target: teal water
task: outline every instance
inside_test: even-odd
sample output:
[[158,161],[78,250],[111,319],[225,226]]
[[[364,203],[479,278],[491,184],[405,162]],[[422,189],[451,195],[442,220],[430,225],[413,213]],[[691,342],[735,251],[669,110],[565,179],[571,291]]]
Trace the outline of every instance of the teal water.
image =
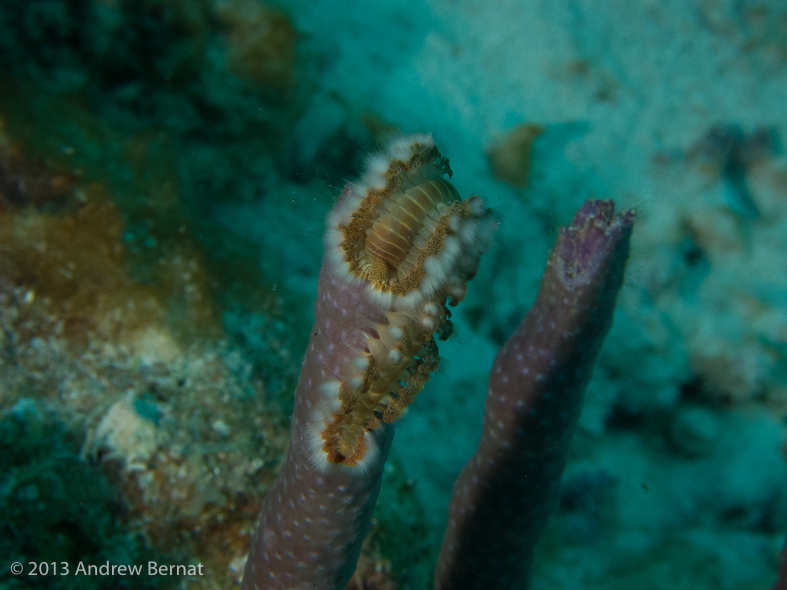
[[[728,2],[541,2],[449,0],[265,2],[254,0],[6,0],[0,7],[0,552],[1,588],[231,587],[238,582],[254,517],[285,450],[291,399],[311,324],[325,217],[346,182],[361,173],[365,158],[393,133],[430,132],[452,165],[452,182],[463,197],[480,193],[501,219],[497,239],[454,317],[455,336],[440,347],[443,363],[401,422],[359,578],[401,588],[426,589],[443,530],[453,481],[477,445],[491,359],[535,299],[540,275],[557,231],[587,197],[607,198],[638,213],[625,285],[575,433],[559,505],[540,547],[532,588],[770,588],[787,527],[787,282],[782,254],[787,248],[787,163],[782,145],[787,127],[787,8],[775,0]],[[145,564],[204,564],[205,575],[30,575],[30,563]],[[25,563],[24,575],[9,573],[12,562]]]

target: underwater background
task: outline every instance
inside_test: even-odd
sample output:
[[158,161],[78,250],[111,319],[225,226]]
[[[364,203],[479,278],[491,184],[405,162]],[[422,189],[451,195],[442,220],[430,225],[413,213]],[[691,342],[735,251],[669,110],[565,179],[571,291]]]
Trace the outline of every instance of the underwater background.
[[[292,395],[311,326],[325,215],[382,141],[396,133],[430,132],[455,171],[451,181],[463,197],[480,193],[501,221],[495,244],[454,317],[455,335],[441,347],[441,366],[398,427],[373,525],[350,589],[429,589],[453,481],[478,444],[488,372],[494,356],[533,301],[555,232],[588,197],[609,198],[638,212],[625,284],[575,432],[559,505],[538,552],[532,589],[767,589],[773,585],[787,524],[787,220],[787,5],[779,0],[608,1],[354,0],[2,0],[0,12],[0,588],[237,588],[259,508],[286,450]],[[202,575],[124,577],[11,574],[11,562],[143,564],[204,564]]]

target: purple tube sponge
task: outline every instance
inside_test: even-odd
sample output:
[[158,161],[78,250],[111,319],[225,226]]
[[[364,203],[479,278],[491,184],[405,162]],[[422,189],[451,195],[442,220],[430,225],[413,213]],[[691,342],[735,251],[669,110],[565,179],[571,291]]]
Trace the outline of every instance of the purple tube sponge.
[[785,539],[784,546],[780,556],[776,583],[773,587],[773,590],[787,590],[787,539]]
[[296,392],[288,452],[279,474],[264,501],[261,518],[247,563],[242,589],[342,589],[353,574],[363,541],[368,531],[383,469],[393,435],[392,425],[383,424],[373,432],[375,456],[367,460],[362,470],[329,464],[318,456],[321,430],[326,426],[321,419],[326,405],[324,385],[336,370],[348,371],[347,362],[365,345],[366,335],[357,325],[359,317],[372,321],[383,317],[377,309],[369,304],[358,286],[348,288],[323,270],[320,276],[315,311],[316,321],[311,333]]
[[467,281],[472,279],[498,225],[477,195],[463,201],[445,176],[452,174],[447,159],[443,158],[429,135],[417,135],[393,140],[384,152],[370,159],[362,181],[348,185],[328,219],[323,266],[319,278],[314,324],[295,395],[289,449],[281,471],[265,499],[260,523],[253,540],[242,585],[244,589],[343,590],[353,573],[379,491],[382,471],[394,433],[394,422],[408,408],[440,362],[436,339],[451,336],[448,305],[455,305],[464,297]]
[[616,216],[613,201],[587,201],[567,228],[562,228],[543,275],[541,287],[534,306],[498,354],[493,365],[486,402],[483,431],[478,450],[460,474],[453,491],[448,524],[435,573],[435,590],[522,588],[527,586],[535,546],[558,498],[560,479],[588,380],[599,350],[611,325],[616,298],[622,284],[634,217],[632,211]]
[[[329,217],[313,327],[295,395],[289,449],[280,474],[267,495],[247,563],[242,588],[249,590],[275,589],[342,590],[353,573],[379,491],[382,471],[394,434],[394,423],[413,401],[439,363],[437,340],[451,336],[450,307],[461,301],[498,224],[477,195],[463,201],[446,178],[452,171],[428,134],[394,139],[383,153],[370,159],[362,181],[348,185]],[[533,547],[554,503],[568,445],[592,366],[609,326],[627,255],[633,214],[614,215],[612,202],[586,202],[570,227],[563,229],[551,256],[536,304],[496,359],[490,383],[483,437],[478,452],[459,477],[451,507],[451,519],[435,578],[437,588],[493,588],[526,579]]]

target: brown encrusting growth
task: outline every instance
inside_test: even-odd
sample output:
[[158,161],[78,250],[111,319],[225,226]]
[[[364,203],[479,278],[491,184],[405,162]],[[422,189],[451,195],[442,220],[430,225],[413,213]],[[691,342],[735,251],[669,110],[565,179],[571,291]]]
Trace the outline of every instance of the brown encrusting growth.
[[542,126],[523,123],[510,130],[502,140],[490,147],[487,151],[490,166],[495,177],[508,183],[517,188],[527,188],[529,183],[531,163],[531,154],[533,141],[545,130]]
[[228,69],[243,79],[250,81],[262,88],[282,92],[291,92],[297,81],[296,75],[297,45],[298,35],[286,14],[275,8],[252,0],[232,0],[225,3],[218,3],[216,9],[217,16],[227,28],[226,43],[226,56]]
[[[89,538],[99,552],[127,552],[127,558],[143,564],[143,550],[178,563],[201,562],[205,576],[188,581],[188,588],[228,587],[237,582],[245,556],[250,527],[286,442],[286,420],[266,407],[265,388],[242,357],[222,340],[211,294],[209,274],[187,232],[174,234],[165,245],[151,282],[144,285],[131,274],[122,213],[102,184],[80,182],[78,175],[27,160],[21,148],[5,146],[0,153],[0,432],[15,423],[27,434],[12,442],[1,436],[4,472],[12,486],[6,492],[15,498],[28,473],[46,470],[36,462],[57,461],[68,475],[62,479],[52,468],[42,476],[48,487],[45,504],[39,499],[21,500],[3,516],[10,523],[24,522],[24,533],[12,537],[28,539],[29,557],[54,559],[45,542],[81,548]],[[106,514],[72,525],[63,507],[70,494],[106,501]],[[29,445],[34,438],[51,454],[19,464],[10,459],[9,447]],[[87,515],[103,506],[78,506]],[[97,530],[85,522],[112,523]],[[39,514],[37,524],[25,519],[25,514]]]
[[2,145],[3,123],[0,118],[0,210],[15,206],[33,206],[39,208],[46,205],[62,206],[73,193],[74,175],[66,171],[60,171],[52,170],[43,165],[27,160],[18,148],[8,145]]
[[[221,333],[200,258],[189,243],[171,243],[169,256],[161,258],[156,268],[158,283],[143,284],[133,279],[127,271],[127,255],[123,240],[123,223],[117,207],[98,184],[80,188],[78,196],[69,200],[66,212],[48,213],[31,206],[0,209],[0,287],[23,291],[31,315],[41,308],[59,318],[59,333],[84,346],[91,337],[98,337],[142,353],[172,358],[179,340],[193,336],[214,337]],[[173,291],[180,304],[177,316],[167,314],[166,305],[173,306],[173,299],[163,303]]]

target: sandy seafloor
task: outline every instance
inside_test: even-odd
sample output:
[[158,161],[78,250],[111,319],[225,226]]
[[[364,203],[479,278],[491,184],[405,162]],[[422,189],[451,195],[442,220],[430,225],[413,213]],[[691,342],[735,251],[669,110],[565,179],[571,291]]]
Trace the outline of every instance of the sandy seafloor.
[[[118,82],[91,84],[112,66],[90,67],[110,50],[74,51],[73,61],[34,54],[35,35],[18,33],[20,23],[36,20],[21,8],[0,8],[3,26],[17,28],[17,37],[1,46],[13,88],[2,100],[3,142],[58,170],[71,168],[77,188],[101,182],[121,213],[131,281],[156,286],[155,255],[136,254],[134,247],[157,249],[155,231],[176,233],[182,217],[194,239],[184,251],[171,244],[166,252],[210,260],[217,250],[243,250],[242,277],[271,295],[261,304],[242,293],[228,303],[216,295],[220,272],[205,261],[200,281],[170,281],[155,293],[156,318],[186,312],[186,324],[208,315],[215,324],[208,335],[163,319],[132,342],[100,328],[91,337],[93,356],[69,356],[68,334],[22,336],[11,307],[30,303],[36,279],[0,266],[0,288],[6,310],[0,403],[3,419],[24,423],[37,413],[65,423],[75,459],[94,466],[108,456],[121,462],[108,484],[128,493],[129,473],[153,473],[176,454],[204,458],[186,463],[196,483],[204,472],[230,471],[244,490],[269,486],[286,432],[287,397],[305,342],[321,253],[322,220],[343,181],[354,175],[385,129],[432,133],[454,169],[452,181],[462,195],[481,194],[502,222],[495,243],[455,315],[455,335],[441,346],[442,365],[398,427],[391,460],[410,496],[397,515],[418,504],[419,552],[427,561],[440,543],[452,483],[479,440],[486,376],[496,351],[532,303],[554,233],[590,195],[638,211],[631,258],[612,329],[589,387],[564,478],[563,498],[540,549],[533,589],[766,589],[772,584],[787,525],[787,161],[787,5],[777,0],[614,1],[408,0],[278,2],[291,25],[296,57],[285,64],[295,81],[274,80],[237,61],[285,59],[278,53],[232,51],[249,33],[242,24],[255,2],[204,2],[199,10],[221,14],[218,21],[190,15],[180,2],[173,20],[183,19],[173,71],[188,62],[188,75],[169,77],[163,60],[143,60]],[[70,404],[77,389],[91,387],[73,377],[111,345],[115,365],[172,381],[176,372],[210,388],[213,362],[245,405],[219,424],[206,415],[207,435],[195,426],[167,431],[165,416],[177,423],[174,397],[152,395],[131,377],[125,386],[108,377],[88,401]],[[493,149],[524,124],[539,130],[516,180],[493,171]],[[92,106],[105,98],[112,107],[77,116],[43,124],[47,104],[77,97]],[[58,386],[23,377],[18,355],[45,354]],[[214,483],[215,490],[185,510],[196,521],[232,498],[231,485]],[[6,506],[23,492],[24,460],[17,460],[0,489]],[[177,295],[185,283],[211,285],[209,312]],[[166,185],[167,198],[184,204],[160,209],[146,226],[147,208],[135,205]],[[92,149],[118,165],[152,161],[169,172],[117,174]],[[151,535],[145,493],[133,495],[134,528]],[[263,389],[275,428],[247,418]],[[3,214],[22,216],[34,203],[6,196]],[[33,535],[21,545],[6,543],[4,551],[30,556],[42,537]],[[266,444],[266,476],[237,452],[252,453]],[[132,136],[148,146],[149,154],[105,146]],[[90,154],[68,165],[54,145]],[[127,22],[96,19],[97,26],[142,27],[144,17]],[[425,578],[404,576],[399,587],[419,589]],[[146,103],[148,86],[173,99]],[[111,11],[127,2],[77,2]],[[30,2],[41,12],[76,3]],[[0,256],[23,256],[4,238]],[[200,444],[225,444],[191,455],[184,450]],[[228,565],[237,575],[243,546],[230,544],[239,558]],[[198,338],[217,342],[209,353],[199,349]],[[198,59],[182,45],[202,42]],[[115,536],[91,550],[104,556]],[[166,517],[189,529],[177,515],[177,502]],[[147,80],[134,90],[134,75],[142,69]],[[272,100],[265,84],[287,90]],[[255,440],[267,427],[276,443]],[[19,446],[15,429],[2,443]],[[17,581],[0,576],[0,585],[16,588]],[[56,67],[79,75],[52,76]],[[255,433],[237,442],[244,427]],[[141,3],[142,13],[160,2]]]

